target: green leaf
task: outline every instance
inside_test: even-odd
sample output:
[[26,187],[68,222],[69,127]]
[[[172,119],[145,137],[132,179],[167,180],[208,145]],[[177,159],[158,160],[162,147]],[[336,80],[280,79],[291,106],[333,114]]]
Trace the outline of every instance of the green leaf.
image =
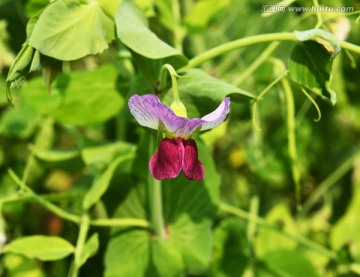
[[[164,215],[169,235],[167,239],[160,241],[153,237],[152,233],[146,230],[122,229],[114,229],[113,236],[108,246],[105,259],[105,276],[152,276],[178,276],[182,271],[191,274],[199,274],[205,272],[210,263],[213,237],[211,227],[219,197],[220,178],[215,171],[215,167],[208,150],[200,140],[198,144],[199,156],[205,167],[205,182],[187,180],[182,174],[176,179],[162,181],[163,195]],[[115,217],[123,217],[146,218],[146,210],[147,204],[144,185],[140,184],[134,188],[120,205],[115,213]]]
[[134,157],[134,153],[133,152],[129,152],[122,155],[112,162],[104,172],[96,177],[90,189],[86,194],[83,201],[83,205],[84,209],[89,209],[92,205],[96,203],[106,191],[109,185],[115,170],[121,163]]
[[58,0],[48,5],[46,9],[41,14],[36,24],[30,37],[29,44],[38,50],[43,54],[57,59],[66,61],[79,59],[85,56],[102,52],[108,48],[108,44],[114,39],[114,21],[106,15],[96,1],[90,1],[86,4],[80,4],[75,1]]
[[147,20],[142,10],[130,1],[124,0],[117,10],[115,19],[118,38],[128,47],[135,52],[150,59],[160,59],[174,56],[183,64],[187,64],[187,59],[177,50],[159,39],[147,26]]
[[97,252],[99,248],[99,238],[98,233],[94,233],[87,241],[84,247],[84,249],[83,251],[80,265],[81,265],[85,264],[86,260],[95,255]]
[[289,73],[292,80],[305,87],[322,97],[325,101],[330,101],[333,106],[336,102],[336,93],[330,89],[330,85],[332,62],[332,55],[325,49],[323,45],[313,41],[305,41],[296,45],[291,54],[288,65],[289,69]]
[[44,261],[50,261],[62,259],[74,252],[74,248],[72,244],[65,240],[59,237],[55,237],[36,235],[34,236],[24,237],[15,240],[6,245],[3,250],[4,253],[11,253],[20,254],[25,256],[29,258],[35,258]]
[[271,274],[270,275],[260,274],[260,276],[265,276],[294,277],[319,277],[319,274],[311,263],[306,257],[306,256],[299,251],[293,250],[282,249],[278,249],[269,253],[264,257],[263,261],[266,265],[266,267]]
[[102,122],[116,115],[123,106],[124,101],[115,88],[116,71],[110,64],[92,71],[76,72],[70,75],[60,74],[53,84],[51,95],[48,95],[46,86],[41,78],[36,78],[23,86],[21,91],[25,103],[41,114],[51,115],[56,119],[61,122],[77,125],[88,125]]
[[[181,100],[187,109],[187,113],[190,118],[197,117],[201,117],[213,111],[221,102],[226,96],[230,96],[232,101],[250,100],[255,99],[255,96],[250,93],[225,82],[210,76],[200,69],[190,69],[185,71],[185,75],[191,77],[178,79],[178,87]],[[172,94],[171,90],[165,95],[164,102],[168,104],[172,103]]]

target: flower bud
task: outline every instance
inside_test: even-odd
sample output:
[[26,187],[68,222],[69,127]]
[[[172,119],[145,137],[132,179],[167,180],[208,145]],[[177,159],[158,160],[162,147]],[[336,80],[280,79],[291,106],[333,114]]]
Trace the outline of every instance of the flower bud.
[[182,117],[187,118],[187,114],[186,109],[183,103],[180,100],[176,101],[177,100],[173,101],[171,105],[170,104],[170,109],[178,116]]

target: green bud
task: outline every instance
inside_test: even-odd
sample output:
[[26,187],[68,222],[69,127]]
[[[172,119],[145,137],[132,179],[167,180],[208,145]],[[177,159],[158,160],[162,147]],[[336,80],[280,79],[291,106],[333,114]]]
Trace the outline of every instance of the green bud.
[[177,116],[183,117],[187,118],[187,114],[186,109],[183,103],[179,100],[177,101],[173,101],[171,105],[170,104],[170,109],[172,109]]

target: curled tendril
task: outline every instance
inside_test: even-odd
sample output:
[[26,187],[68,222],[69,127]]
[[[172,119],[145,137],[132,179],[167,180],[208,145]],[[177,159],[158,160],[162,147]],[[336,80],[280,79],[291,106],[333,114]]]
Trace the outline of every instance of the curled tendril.
[[315,118],[314,121],[316,122],[320,121],[321,117],[321,113],[320,109],[318,105],[315,101],[307,92],[303,87],[301,90],[314,106],[316,109],[318,114],[318,118]]

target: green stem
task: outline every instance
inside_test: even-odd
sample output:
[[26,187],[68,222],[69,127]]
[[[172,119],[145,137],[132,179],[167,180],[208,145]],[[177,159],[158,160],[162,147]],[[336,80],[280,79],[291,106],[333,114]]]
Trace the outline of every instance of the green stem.
[[339,43],[341,48],[346,49],[353,52],[360,54],[360,46],[344,41],[342,41]]
[[[164,220],[163,215],[162,195],[161,186],[161,181],[154,179],[149,173],[148,180],[148,192],[150,212],[151,225],[154,232],[157,238],[162,239],[166,239],[166,233]],[[149,153],[151,156],[154,151],[155,147],[155,138],[150,138]]]
[[78,217],[63,210],[50,202],[39,196],[34,192],[23,182],[19,178],[14,172],[12,169],[8,169],[8,172],[11,178],[27,193],[36,201],[43,206],[43,207],[52,212],[60,217],[73,222],[75,223],[79,223],[79,219]]
[[237,79],[236,79],[232,82],[237,86],[239,85],[245,80],[265,61],[278,46],[280,43],[277,41],[270,43],[268,46],[261,54],[251,65],[246,67],[246,68]]
[[[178,71],[196,67],[201,64],[216,57],[226,53],[233,50],[251,45],[262,43],[278,41],[298,41],[295,33],[289,32],[284,33],[274,33],[257,35],[239,39],[221,45],[208,50],[198,55],[189,61],[187,65]],[[360,54],[360,46],[343,41],[339,43],[340,47]]]
[[162,196],[161,185],[161,181],[159,180],[154,179],[153,184],[153,191],[152,189],[153,195],[152,194],[153,200],[152,211],[153,219],[153,227],[156,235],[161,239],[167,238],[166,237],[166,232],[164,222],[163,213]]
[[[79,224],[81,223],[81,217],[77,215],[68,212],[60,208],[47,200],[47,198],[57,201],[64,199],[59,197],[57,198],[50,194],[48,198],[46,195],[38,195],[34,192],[22,182],[18,176],[14,173],[12,169],[8,170],[10,176],[18,185],[24,189],[23,192],[6,196],[6,197],[0,199],[0,203],[4,204],[12,202],[21,201],[34,201],[38,203],[46,209],[56,215],[60,218]],[[125,218],[117,219],[119,218],[111,219],[103,218],[105,219],[94,219],[90,221],[90,225],[102,227],[127,226],[148,228],[149,224],[146,220],[140,219]],[[27,193],[28,195],[23,194]]]
[[[322,17],[321,12],[316,12],[317,21],[318,21],[315,27],[315,29],[319,28],[323,25],[323,21]],[[313,0],[313,2],[314,6],[318,7],[319,5],[318,1],[317,0]]]
[[338,260],[336,253],[302,236],[285,230],[275,225],[271,224],[265,220],[257,216],[252,215],[245,211],[235,207],[228,205],[224,203],[220,203],[220,210],[236,216],[243,219],[250,221],[254,221],[256,224],[274,231],[284,236],[294,240],[303,245],[317,252],[334,260]]
[[296,128],[295,117],[295,111],[293,94],[288,80],[284,78],[280,81],[282,82],[283,90],[285,94],[287,111],[287,124],[288,148],[291,164],[291,169],[293,180],[295,184],[297,209],[300,210],[301,208],[301,202],[300,181],[301,177],[300,170],[298,164],[298,157],[296,145],[296,136],[295,132]]
[[82,264],[82,260],[84,248],[85,245],[88,232],[89,231],[90,221],[89,215],[85,211],[82,216],[81,216],[79,233],[76,245],[74,256],[74,262],[72,267],[70,276],[73,277],[77,277],[79,272],[79,270]]
[[175,23],[174,30],[174,40],[175,48],[181,52],[183,51],[182,43],[183,41],[183,32],[181,26],[181,20],[180,9],[180,5],[178,0],[171,0],[172,12]]
[[195,67],[201,64],[218,56],[233,50],[251,45],[268,42],[279,41],[297,41],[297,37],[296,37],[295,33],[278,33],[264,34],[243,38],[223,44],[198,55],[189,61],[188,65],[181,69],[182,70]]
[[166,64],[162,66],[160,73],[160,90],[163,90],[166,86],[166,82],[167,72],[168,72],[170,76],[172,81],[173,99],[175,101],[180,101],[180,99],[178,89],[177,82],[176,78],[181,76],[177,74],[174,68],[169,64]]

